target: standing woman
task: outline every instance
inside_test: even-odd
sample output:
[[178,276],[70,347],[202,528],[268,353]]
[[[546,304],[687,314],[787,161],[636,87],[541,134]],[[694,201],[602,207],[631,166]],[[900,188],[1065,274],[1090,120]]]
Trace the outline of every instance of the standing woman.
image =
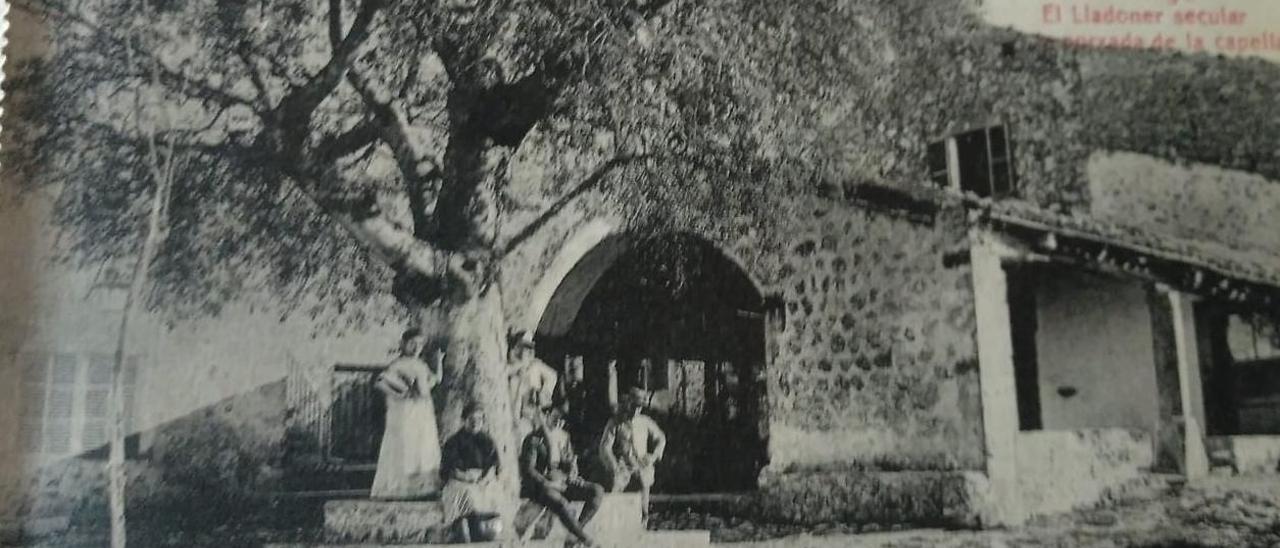
[[426,354],[430,364],[419,357],[425,341],[419,329],[411,328],[402,335],[399,354],[378,377],[375,386],[386,395],[386,415],[385,428],[371,494],[374,499],[398,499],[419,498],[436,493],[439,489],[440,446],[431,389],[439,383],[444,349],[442,344],[435,342]]

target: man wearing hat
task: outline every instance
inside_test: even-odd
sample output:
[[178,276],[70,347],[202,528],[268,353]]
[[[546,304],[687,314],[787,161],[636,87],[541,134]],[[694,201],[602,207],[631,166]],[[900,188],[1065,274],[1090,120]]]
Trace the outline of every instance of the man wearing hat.
[[508,356],[508,379],[518,439],[522,440],[533,431],[543,409],[551,405],[558,379],[558,372],[534,356],[535,345],[532,336],[527,332],[521,331],[514,334],[509,341]]
[[610,420],[603,431],[598,450],[605,469],[611,477],[611,484],[606,486],[612,492],[628,489],[637,484],[641,495],[642,519],[647,523],[649,512],[649,493],[655,479],[655,464],[663,458],[666,442],[665,434],[653,419],[642,413],[643,406],[648,396],[641,388],[632,388],[623,394],[616,413]]

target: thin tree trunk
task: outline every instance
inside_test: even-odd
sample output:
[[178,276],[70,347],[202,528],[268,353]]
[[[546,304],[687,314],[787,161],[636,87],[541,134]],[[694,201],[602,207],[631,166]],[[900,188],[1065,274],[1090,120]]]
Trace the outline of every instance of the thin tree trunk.
[[[125,548],[127,541],[126,503],[125,494],[127,479],[125,460],[126,421],[129,415],[124,392],[126,387],[124,369],[128,350],[129,328],[136,306],[147,285],[150,266],[163,237],[167,203],[175,173],[176,163],[175,152],[170,142],[167,156],[162,157],[157,141],[156,128],[151,128],[147,151],[151,177],[154,187],[142,246],[134,263],[121,315],[113,361],[110,406],[108,476],[108,502],[112,548]],[[138,113],[142,107],[136,106]],[[132,49],[129,54],[132,61]]]
[[141,251],[135,262],[120,321],[114,356],[112,374],[110,443],[108,465],[109,491],[109,504],[112,548],[124,548],[126,544],[125,491],[126,483],[125,456],[126,422],[129,413],[126,408],[124,367],[128,349],[129,325],[133,315],[136,301],[140,298],[147,284],[149,266],[160,241],[163,207],[171,180],[171,174],[167,174],[157,181],[152,200],[147,230]]

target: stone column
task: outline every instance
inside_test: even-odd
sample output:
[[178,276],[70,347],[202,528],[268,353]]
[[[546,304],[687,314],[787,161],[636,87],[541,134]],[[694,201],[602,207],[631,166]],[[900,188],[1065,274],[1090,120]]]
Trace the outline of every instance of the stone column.
[[1015,256],[1015,252],[989,233],[975,231],[971,236],[970,254],[977,329],[977,340],[986,455],[986,466],[989,488],[983,520],[986,525],[1008,526],[1022,524],[1029,516],[1023,507],[1019,490],[1016,447],[1019,430],[1019,419],[1011,327],[1007,293],[1007,281],[1003,263],[1005,259]]
[[1168,295],[1172,312],[1184,427],[1185,473],[1189,480],[1208,476],[1209,464],[1205,443],[1205,414],[1202,381],[1194,313],[1195,297],[1171,290]]

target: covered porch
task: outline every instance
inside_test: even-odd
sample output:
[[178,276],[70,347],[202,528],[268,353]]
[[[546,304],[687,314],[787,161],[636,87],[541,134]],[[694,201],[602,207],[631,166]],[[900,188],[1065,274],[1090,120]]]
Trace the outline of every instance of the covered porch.
[[1274,257],[1162,237],[1045,212],[992,209],[973,213],[972,260],[992,517],[999,523],[1016,524],[1036,515],[1060,513],[1205,477],[1210,474],[1275,473],[1280,463],[1280,390],[1276,331],[1280,286]]

